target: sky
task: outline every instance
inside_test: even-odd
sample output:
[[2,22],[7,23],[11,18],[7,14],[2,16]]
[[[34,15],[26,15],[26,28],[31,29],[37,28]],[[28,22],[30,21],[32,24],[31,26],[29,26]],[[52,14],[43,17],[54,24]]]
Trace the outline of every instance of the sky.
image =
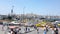
[[28,13],[29,15],[30,13],[42,15],[59,15],[60,17],[60,0],[0,0],[0,14],[7,14],[11,13],[12,6],[14,5],[14,13],[17,14],[23,14],[23,10],[25,15],[26,14]]

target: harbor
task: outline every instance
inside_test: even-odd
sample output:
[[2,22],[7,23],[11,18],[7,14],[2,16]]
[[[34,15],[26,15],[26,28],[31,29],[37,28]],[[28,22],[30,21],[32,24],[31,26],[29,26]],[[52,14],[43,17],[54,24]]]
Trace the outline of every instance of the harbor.
[[60,34],[60,0],[0,0],[0,34]]

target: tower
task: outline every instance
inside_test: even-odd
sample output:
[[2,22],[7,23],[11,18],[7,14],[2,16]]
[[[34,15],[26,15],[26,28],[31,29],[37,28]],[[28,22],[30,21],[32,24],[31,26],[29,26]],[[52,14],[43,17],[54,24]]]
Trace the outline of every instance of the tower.
[[11,14],[13,14],[14,5],[13,7],[12,5]]

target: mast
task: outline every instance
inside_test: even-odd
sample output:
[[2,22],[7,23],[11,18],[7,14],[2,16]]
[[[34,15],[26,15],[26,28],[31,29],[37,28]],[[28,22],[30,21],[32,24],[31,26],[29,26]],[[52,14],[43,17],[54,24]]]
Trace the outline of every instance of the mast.
[[25,8],[24,6],[23,9],[23,19],[22,19],[24,23],[24,16],[25,10],[24,12]]

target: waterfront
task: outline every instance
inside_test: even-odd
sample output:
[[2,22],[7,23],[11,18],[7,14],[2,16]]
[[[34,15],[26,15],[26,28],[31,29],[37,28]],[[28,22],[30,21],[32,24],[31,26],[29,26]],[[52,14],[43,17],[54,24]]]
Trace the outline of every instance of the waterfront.
[[[38,34],[39,31],[39,33],[39,34],[43,34],[44,32],[44,28],[38,27],[39,30],[38,31],[37,33],[37,30],[33,28],[30,28],[30,32],[29,30],[27,33],[23,30],[25,29],[23,25],[21,28],[21,29],[20,33],[23,34]],[[3,34],[8,34],[8,30],[6,28],[6,26],[5,26],[3,31],[2,26],[1,24],[0,27],[0,33]],[[52,34],[52,30],[51,27],[47,33],[48,34]],[[60,29],[57,30],[60,31]]]

